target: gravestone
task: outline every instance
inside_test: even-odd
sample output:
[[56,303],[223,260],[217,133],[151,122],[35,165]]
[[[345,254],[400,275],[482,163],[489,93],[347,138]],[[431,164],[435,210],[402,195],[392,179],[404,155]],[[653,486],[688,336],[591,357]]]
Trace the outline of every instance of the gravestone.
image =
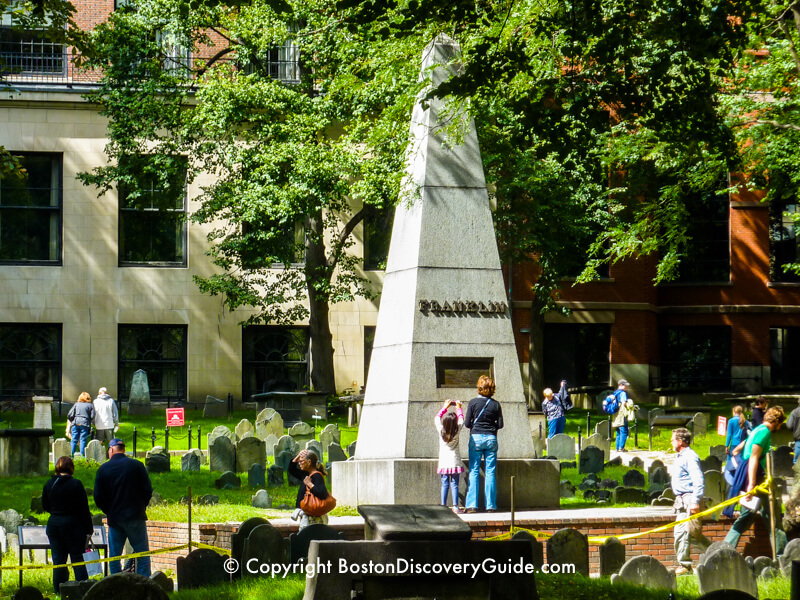
[[576,489],[574,485],[567,479],[563,479],[560,483],[560,498],[571,498],[575,497]]
[[300,444],[297,442],[289,435],[284,435],[278,440],[273,449],[273,455],[277,461],[278,455],[282,452],[289,452],[293,459],[300,451]]
[[587,477],[578,485],[578,490],[585,491],[591,489],[597,489],[598,483],[596,479],[591,479]]
[[651,467],[649,474],[649,481],[652,483],[663,484],[665,485],[670,483],[671,481],[667,468],[663,466],[654,469]]
[[152,414],[151,403],[147,373],[143,370],[139,369],[133,374],[128,403],[128,414],[134,416],[148,416]]
[[248,471],[248,483],[249,487],[254,489],[266,486],[266,469],[264,465],[260,464],[253,464]]
[[637,456],[633,456],[628,463],[628,468],[643,471],[645,471],[644,462],[641,458]]
[[236,472],[246,472],[255,464],[266,466],[266,448],[263,441],[254,437],[249,437],[236,442]]
[[648,467],[648,478],[652,479],[651,473],[656,469],[665,467],[664,463],[660,460],[656,459],[652,461]]
[[721,547],[712,553],[707,552],[704,561],[696,569],[700,594],[705,594],[723,589],[730,590],[739,590],[754,596],[758,595],[756,576],[741,554],[731,547]]
[[605,577],[618,573],[624,564],[626,559],[626,551],[625,546],[617,537],[608,537],[599,548],[600,577]]
[[364,520],[364,540],[399,541],[467,541],[471,539],[472,533],[471,527],[448,508],[440,505],[361,505],[356,508]]
[[[87,592],[83,600],[168,600],[169,596],[160,586],[149,578],[135,573],[122,572],[97,581]],[[216,555],[216,552],[206,550],[212,552]]]
[[601,489],[607,489],[612,490],[616,488],[620,485],[618,481],[610,478],[607,478],[600,481],[598,485]]
[[196,453],[192,452],[188,452],[181,457],[181,472],[191,472],[200,471],[200,465],[201,467],[200,459]]
[[0,512],[0,526],[4,527],[7,532],[16,532],[19,526],[24,523],[24,518],[15,509],[7,509]]
[[691,430],[693,434],[694,438],[705,437],[708,429],[709,421],[709,414],[699,412],[694,415],[693,420],[693,427]]
[[716,456],[722,463],[726,462],[727,458],[727,448],[723,443],[718,445],[713,445],[709,447],[709,456]]
[[707,471],[722,471],[722,461],[717,457],[713,455],[709,455],[709,456],[701,460],[701,468],[704,472]]
[[190,450],[189,449],[188,453],[192,453],[197,455],[201,465],[207,464],[207,458],[205,453],[201,450],[197,448],[194,448]]
[[645,485],[645,477],[643,473],[637,470],[632,469],[626,472],[623,476],[622,482],[625,487],[639,487],[643,488]]
[[153,491],[150,499],[148,503],[148,507],[153,507],[164,503],[163,497],[157,492]]
[[773,567],[773,562],[771,558],[766,556],[759,556],[754,558],[753,563],[753,570],[757,575],[761,573],[762,570],[769,567]]
[[85,450],[85,457],[87,461],[93,461],[100,464],[106,460],[106,451],[99,440],[92,440],[87,443]]
[[613,494],[613,501],[615,504],[630,503],[646,503],[648,499],[648,495],[643,489],[619,486],[614,489]]
[[314,453],[319,461],[322,462],[323,460],[323,448],[321,443],[317,440],[312,439],[307,441],[305,445],[305,449],[310,451]]
[[258,526],[270,523],[267,520],[260,517],[254,517],[242,522],[236,531],[231,537],[231,556],[240,566],[238,570],[233,573],[233,577],[241,577],[241,570],[242,558],[245,542],[250,533]]
[[30,509],[31,513],[43,513],[45,512],[43,507],[42,496],[35,496],[31,498]]
[[611,428],[608,419],[604,419],[599,422],[595,425],[594,433],[604,437],[608,440],[613,439],[613,428]]
[[597,473],[603,470],[604,462],[604,454],[603,450],[593,445],[590,445],[583,448],[580,453],[579,464],[579,473]]
[[266,449],[268,456],[272,456],[274,459],[274,447],[280,439],[271,433],[267,435],[265,441],[264,439]]
[[53,398],[48,396],[33,396],[34,413],[33,426],[34,429],[53,429],[52,420],[52,408]]
[[43,595],[41,591],[37,588],[32,586],[23,586],[16,591],[11,598],[13,600],[45,600]]
[[319,441],[324,452],[327,456],[328,451],[327,448],[332,443],[340,444],[341,440],[341,433],[336,424],[332,423],[327,425],[319,434]]
[[617,575],[611,575],[611,584],[622,582],[630,583],[650,589],[662,589],[677,590],[677,582],[675,572],[667,569],[662,563],[652,556],[643,555],[633,557],[624,564]]
[[284,483],[283,470],[280,466],[276,465],[271,465],[267,471],[267,487],[281,487]]
[[533,437],[534,454],[536,458],[541,459],[545,457],[547,445],[546,438],[540,438],[537,436]]
[[783,445],[785,446],[779,446],[772,451],[773,459],[773,469],[772,473],[774,477],[794,477],[793,464],[793,447]]
[[242,553],[242,576],[258,576],[260,573],[253,573],[248,571],[247,567],[249,560],[256,559],[255,565],[286,564],[286,557],[284,539],[278,530],[268,523],[255,526],[245,540]]
[[335,442],[329,444],[327,449],[328,461],[331,463],[341,461],[346,461],[347,457],[339,444]]
[[207,395],[205,401],[203,411],[203,418],[224,418],[228,416],[228,402],[209,395]]
[[255,428],[253,424],[247,419],[242,419],[236,426],[234,432],[238,440],[239,439],[243,439],[244,435],[249,432],[255,434]]
[[515,532],[511,537],[512,540],[523,540],[528,542],[531,544],[533,559],[532,564],[535,569],[541,569],[544,564],[544,544],[537,539],[534,535],[529,532],[524,530],[520,530]]
[[[229,581],[230,577],[225,568],[227,557],[209,549],[194,549],[186,557],[178,556],[176,560],[176,572],[178,589],[183,590],[211,586]],[[107,597],[101,600],[109,600]]]
[[792,562],[800,560],[800,538],[796,538],[788,542],[784,549],[783,553],[780,558],[780,567],[785,576],[789,577],[791,576]]
[[209,471],[233,471],[235,468],[235,449],[231,440],[225,436],[217,436],[208,447],[209,463]]
[[[0,557],[8,550],[7,532],[4,526],[0,525]],[[0,562],[2,559],[0,558]]]
[[277,439],[284,435],[284,425],[282,417],[278,412],[271,408],[265,408],[257,415],[255,425],[255,435],[266,442],[269,435],[274,435]]
[[589,578],[589,550],[587,537],[575,529],[565,528],[557,531],[546,541],[546,552],[548,564],[573,564],[577,573]]
[[233,471],[225,471],[215,482],[215,487],[218,489],[239,489],[241,486],[241,478],[236,475]]
[[596,433],[584,439],[581,447],[595,446],[603,451],[603,461],[605,462],[610,459],[610,443],[606,436]]
[[712,506],[724,501],[727,496],[727,485],[724,479],[723,474],[719,471],[706,471],[704,474],[705,489],[704,487],[704,497],[709,498]]
[[59,438],[54,441],[52,449],[53,455],[53,465],[55,465],[60,457],[64,456],[71,457],[71,452],[70,441],[64,438]]
[[550,457],[554,457],[560,460],[574,460],[576,455],[576,447],[574,438],[565,434],[556,434],[555,436],[547,439],[547,455]]
[[171,594],[175,589],[173,580],[161,571],[156,571],[151,574],[150,579],[155,583],[163,590],[168,594]]
[[294,458],[295,454],[285,451],[278,454],[275,458],[275,465],[279,466],[287,475],[287,481],[288,485],[293,486],[300,485],[301,481],[294,477],[289,471],[289,466]]
[[202,495],[198,497],[197,502],[198,505],[215,505],[219,504],[219,495],[206,494],[208,495]]
[[266,490],[261,489],[256,492],[256,494],[252,496],[251,501],[252,506],[258,508],[264,509],[268,509],[272,508],[272,500]]
[[223,425],[219,425],[214,428],[211,432],[207,434],[207,447],[210,447],[213,442],[216,438],[221,436],[227,438],[234,444],[236,440],[236,436],[227,426]]
[[290,534],[289,539],[289,562],[293,564],[307,559],[310,543],[315,540],[346,540],[344,533],[336,530],[324,524],[313,524],[306,527],[299,532]]
[[288,431],[288,435],[301,445],[304,445],[307,441],[315,439],[315,428],[307,423],[300,421],[302,422],[295,423]]
[[160,446],[156,446],[146,453],[145,465],[149,473],[165,473],[170,471],[170,458],[166,450]]
[[757,600],[757,598],[744,592],[738,590],[724,589],[720,589],[703,595],[698,597],[697,600]]
[[96,582],[92,580],[85,580],[83,581],[70,581],[62,582],[59,589],[61,600],[82,600],[88,591]]
[[347,447],[347,451],[348,457],[352,458],[355,456],[357,445],[357,441],[354,441]]

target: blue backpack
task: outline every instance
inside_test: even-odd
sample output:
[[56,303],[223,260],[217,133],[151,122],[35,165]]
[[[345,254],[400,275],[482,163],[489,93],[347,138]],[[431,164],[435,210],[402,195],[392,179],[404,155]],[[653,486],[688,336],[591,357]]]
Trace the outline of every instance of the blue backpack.
[[602,404],[602,408],[604,413],[611,415],[615,414],[619,410],[620,406],[620,402],[618,393],[618,389],[607,396],[604,400]]

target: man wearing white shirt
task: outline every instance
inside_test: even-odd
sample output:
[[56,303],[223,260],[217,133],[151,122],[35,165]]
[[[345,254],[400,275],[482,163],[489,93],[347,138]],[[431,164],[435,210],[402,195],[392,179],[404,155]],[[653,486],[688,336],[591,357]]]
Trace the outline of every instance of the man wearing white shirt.
[[108,443],[114,437],[114,433],[118,430],[119,423],[118,410],[114,399],[108,394],[106,387],[100,387],[97,398],[92,402],[95,410],[95,416],[94,423],[96,431],[96,438],[103,443]]

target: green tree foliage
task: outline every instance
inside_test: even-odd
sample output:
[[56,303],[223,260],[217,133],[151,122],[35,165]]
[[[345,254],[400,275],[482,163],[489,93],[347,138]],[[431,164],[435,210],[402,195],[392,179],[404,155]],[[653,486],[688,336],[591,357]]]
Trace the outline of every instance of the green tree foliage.
[[221,3],[216,0],[142,0],[133,7],[116,12],[95,33],[97,56],[88,66],[102,69],[101,86],[90,98],[100,103],[109,119],[108,164],[82,176],[103,192],[122,184],[134,202],[143,175],[126,156],[149,155],[149,178],[168,186],[177,168],[188,166],[189,183],[206,174],[191,221],[210,225],[211,257],[220,270],[195,279],[202,291],[222,295],[228,308],[248,307],[256,309],[248,323],[265,322],[283,324],[310,321],[312,385],[316,390],[334,391],[332,339],[328,316],[330,304],[374,293],[357,269],[360,259],[351,252],[354,230],[373,210],[396,203],[409,127],[408,119],[418,85],[419,44],[413,39],[368,42],[343,28],[333,5],[322,0],[288,3],[278,0]]

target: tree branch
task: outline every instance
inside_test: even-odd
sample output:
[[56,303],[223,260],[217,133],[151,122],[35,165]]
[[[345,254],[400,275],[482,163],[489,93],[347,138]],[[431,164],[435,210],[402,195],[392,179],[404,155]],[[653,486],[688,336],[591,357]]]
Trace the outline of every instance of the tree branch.
[[[778,18],[778,25],[789,44],[789,49],[795,65],[795,69],[799,75],[800,73],[800,56],[799,56],[792,36],[785,18],[782,16]],[[793,3],[791,9],[794,16],[795,26],[797,27],[800,22],[800,15],[798,15],[796,6]]]
[[328,266],[332,269],[336,267],[341,250],[347,239],[358,224],[363,221],[365,217],[373,212],[373,207],[370,205],[364,205],[345,225],[341,231],[332,249],[331,258],[328,262]]
[[771,120],[764,120],[756,119],[743,124],[741,126],[745,125],[756,124],[765,124],[770,125],[776,128],[782,129],[786,129],[796,131],[800,131],[800,126],[788,123],[782,123],[777,121]]

